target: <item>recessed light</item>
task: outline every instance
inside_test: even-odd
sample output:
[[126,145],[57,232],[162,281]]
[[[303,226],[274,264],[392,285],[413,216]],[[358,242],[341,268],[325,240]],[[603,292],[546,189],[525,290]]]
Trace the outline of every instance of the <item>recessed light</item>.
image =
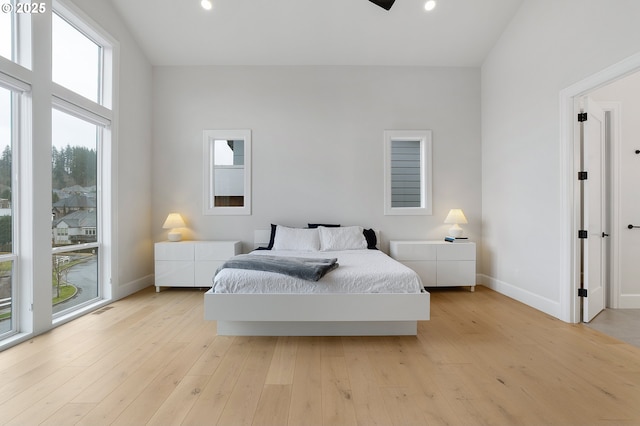
[[206,10],[211,10],[213,5],[212,6],[212,2],[209,0],[202,0],[201,3],[202,8]]
[[436,6],[436,1],[434,0],[427,0],[424,6],[424,8],[426,11],[430,11],[434,9]]

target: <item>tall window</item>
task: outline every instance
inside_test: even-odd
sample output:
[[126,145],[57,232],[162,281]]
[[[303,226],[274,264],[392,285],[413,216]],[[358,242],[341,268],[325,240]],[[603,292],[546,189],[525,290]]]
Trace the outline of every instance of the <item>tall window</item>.
[[[30,93],[29,69],[31,62],[30,30],[31,20],[29,14],[0,13],[0,59],[6,63],[5,59],[18,64],[27,71],[19,76],[14,75],[6,70],[4,66],[0,67],[0,341],[19,332],[19,317],[24,314],[26,301],[24,297],[20,297],[21,291],[18,272],[20,267],[18,251],[19,241],[17,228],[19,223],[18,188],[17,172],[19,168],[18,161],[19,146],[30,142],[24,130],[30,113]],[[4,4],[11,9],[15,8],[16,0],[5,0]]]
[[16,330],[16,320],[15,297],[17,293],[14,287],[16,283],[14,276],[14,265],[17,259],[14,248],[13,239],[14,221],[13,206],[13,178],[12,155],[13,142],[16,138],[18,129],[17,123],[19,111],[18,105],[19,99],[19,93],[0,86],[0,217],[0,338],[13,334]]
[[110,111],[103,107],[104,99],[103,92],[110,74],[104,72],[105,46],[98,41],[99,37],[73,15],[59,8],[52,13],[52,78],[54,83],[54,97],[52,115],[52,224],[51,228],[52,252],[52,298],[54,318],[92,303],[102,297],[105,278],[103,271],[104,213],[108,208],[108,199],[103,187],[102,170],[110,170],[103,153],[109,144]]
[[53,254],[52,264],[53,292],[53,313],[58,314],[85,304],[95,299],[100,295],[98,273],[99,244],[98,235],[98,212],[99,208],[98,187],[98,154],[102,130],[101,127],[54,108],[52,116],[52,232]]

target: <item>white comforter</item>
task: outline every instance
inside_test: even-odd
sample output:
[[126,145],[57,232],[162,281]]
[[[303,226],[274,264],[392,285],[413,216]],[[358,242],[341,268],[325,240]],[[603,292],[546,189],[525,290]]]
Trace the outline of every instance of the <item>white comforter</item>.
[[315,258],[338,258],[339,267],[330,272],[317,282],[309,281],[276,273],[249,270],[233,269],[223,269],[215,277],[213,281],[213,292],[218,293],[420,293],[422,286],[419,276],[412,270],[378,250],[366,250],[357,250],[321,252],[275,251],[255,251],[251,254]]

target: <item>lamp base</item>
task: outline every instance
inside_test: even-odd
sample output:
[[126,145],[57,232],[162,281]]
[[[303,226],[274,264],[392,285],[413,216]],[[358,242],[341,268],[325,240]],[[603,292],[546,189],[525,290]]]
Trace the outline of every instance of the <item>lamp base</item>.
[[458,238],[462,237],[464,233],[463,229],[457,224],[454,224],[449,230],[449,235],[453,237]]
[[168,233],[168,240],[171,242],[177,242],[182,240],[182,235],[180,232],[172,231]]

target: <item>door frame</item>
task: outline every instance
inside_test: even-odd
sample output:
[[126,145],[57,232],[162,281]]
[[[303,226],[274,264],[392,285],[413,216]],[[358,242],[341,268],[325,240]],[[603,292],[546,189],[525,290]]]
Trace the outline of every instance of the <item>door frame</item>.
[[[577,174],[579,167],[580,131],[575,112],[579,110],[580,98],[597,89],[640,70],[640,52],[606,68],[560,91],[560,134],[561,186],[562,190],[561,201],[562,221],[561,230],[562,254],[561,269],[562,285],[560,291],[560,312],[562,321],[577,323],[581,321],[580,302],[578,295],[578,289],[580,285],[580,250],[577,235],[580,211],[580,195]],[[612,242],[612,259],[618,259],[617,250]],[[612,218],[612,229],[616,225],[617,215],[614,211]],[[618,182],[614,178],[613,187],[614,197],[617,197],[615,186]],[[614,207],[619,199],[613,198]]]
[[609,192],[608,223],[610,234],[608,244],[608,254],[609,280],[606,290],[605,308],[619,309],[620,291],[620,237],[621,223],[619,217],[621,179],[620,175],[621,155],[621,120],[621,103],[617,101],[597,101],[601,108],[611,116],[607,122],[609,126],[609,139],[607,169],[607,184]]

